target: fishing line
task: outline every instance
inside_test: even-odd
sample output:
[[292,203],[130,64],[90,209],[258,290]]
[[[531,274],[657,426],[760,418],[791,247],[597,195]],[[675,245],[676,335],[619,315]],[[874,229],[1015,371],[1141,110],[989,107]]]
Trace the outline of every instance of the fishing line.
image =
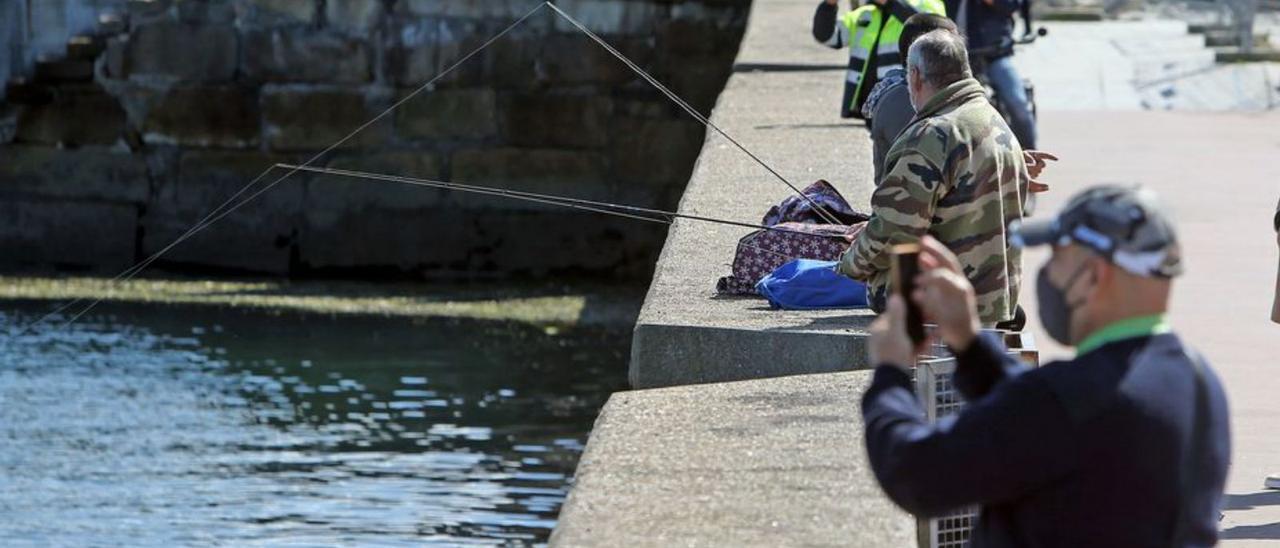
[[[311,165],[424,91],[522,24],[544,7],[550,8],[705,126],[711,128],[809,203],[819,215],[832,224],[839,224],[838,219],[756,155],[704,116],[664,85],[575,19],[548,1],[538,5],[432,78],[377,115],[299,165],[272,165],[244,186],[168,245],[110,279],[108,284],[132,279],[172,249],[300,171],[316,171]],[[511,197],[519,197],[531,201],[566,206],[645,221],[671,224],[676,217],[751,228],[820,236],[815,234],[685,214],[568,198],[524,193],[489,188],[483,193]],[[89,298],[76,298],[56,308],[18,332],[25,332]],[[238,199],[276,168],[285,168],[287,172],[237,203]],[[62,325],[70,325],[106,299],[106,295],[95,298]],[[462,190],[463,184],[418,180],[442,188],[451,188],[439,185],[452,185],[455,190]],[[628,213],[619,210],[664,215],[666,219]],[[375,174],[361,174],[377,176],[395,182],[409,182]],[[755,248],[765,252],[783,255],[773,251]],[[330,174],[345,175],[333,169]],[[479,192],[478,186],[470,192]]]
[[[281,168],[343,177],[399,183],[417,186],[508,198],[559,206],[650,222],[655,222],[670,225],[678,218],[776,232],[819,238],[832,238],[836,235],[806,232],[773,226],[769,226],[641,207],[560,196],[410,177],[330,168],[295,166],[287,164],[276,164]],[[746,243],[740,240],[738,245],[781,257],[789,261],[798,257]]]
[[[288,172],[233,206],[227,207],[250,188],[265,178],[276,166],[272,165],[243,187],[170,244],[111,279],[107,284],[130,280],[173,248],[252,200],[294,174],[296,170]],[[339,140],[305,161],[301,166],[308,166],[360,133],[430,87],[473,57],[522,24],[536,13],[549,4],[544,2],[534,8],[407,95]],[[87,298],[78,298],[57,308],[29,325],[19,332],[24,332],[44,322]],[[65,322],[64,326],[73,323],[101,302],[105,296],[95,299]]]
[[567,13],[548,1],[544,4],[570,23],[624,64],[639,76],[660,91],[671,100],[705,126],[711,128],[809,203],[828,223],[839,224],[838,219],[756,155],[719,127],[694,109],[686,102],[651,75]]

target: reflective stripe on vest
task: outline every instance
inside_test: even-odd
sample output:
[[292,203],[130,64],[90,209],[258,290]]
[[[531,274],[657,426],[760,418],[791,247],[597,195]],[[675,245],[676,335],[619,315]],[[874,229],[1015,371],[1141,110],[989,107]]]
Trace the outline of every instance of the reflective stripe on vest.
[[[850,53],[849,69],[847,73],[847,81],[857,86],[853,98],[854,103],[851,107],[856,108],[858,98],[861,94],[861,88],[870,65],[870,59],[874,50],[877,62],[876,79],[884,76],[890,70],[903,64],[898,51],[898,42],[903,29],[903,22],[894,17],[889,17],[886,24],[881,11],[875,3],[870,3],[844,14],[842,22],[848,30]],[[945,15],[945,5],[942,0],[904,0],[918,12]],[[880,27],[883,23],[883,32]]]

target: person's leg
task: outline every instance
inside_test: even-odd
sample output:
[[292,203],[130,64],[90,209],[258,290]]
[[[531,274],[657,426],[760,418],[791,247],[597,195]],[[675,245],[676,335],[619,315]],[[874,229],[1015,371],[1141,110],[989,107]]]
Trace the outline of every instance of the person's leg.
[[995,90],[1009,115],[1011,128],[1024,150],[1036,150],[1036,128],[1022,80],[1012,62],[1012,55],[988,61],[987,72],[990,83]]

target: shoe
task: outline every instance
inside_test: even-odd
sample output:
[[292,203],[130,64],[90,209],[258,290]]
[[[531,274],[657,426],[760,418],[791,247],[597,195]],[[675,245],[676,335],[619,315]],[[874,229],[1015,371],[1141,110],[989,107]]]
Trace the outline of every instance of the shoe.
[[1277,474],[1272,474],[1267,477],[1264,483],[1264,486],[1269,489],[1280,489],[1280,473],[1275,473]]

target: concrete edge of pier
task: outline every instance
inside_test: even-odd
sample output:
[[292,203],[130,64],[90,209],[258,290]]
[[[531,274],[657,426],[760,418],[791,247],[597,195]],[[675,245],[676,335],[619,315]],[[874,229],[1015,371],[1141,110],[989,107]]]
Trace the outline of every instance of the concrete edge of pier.
[[[715,295],[716,280],[730,274],[737,241],[751,229],[680,219],[671,227],[636,327],[630,366],[630,382],[636,389],[866,368],[863,342],[871,314],[865,310],[787,312],[772,309],[759,297],[724,297]],[[865,209],[871,190],[870,146],[860,122],[841,120],[837,115],[844,73],[839,67],[848,52],[831,50],[813,42],[809,30],[814,4],[806,0],[756,1],[736,62],[735,70],[711,115],[712,122],[800,189],[818,179],[830,180],[856,208]],[[710,129],[697,165],[680,204],[680,212],[758,224],[770,206],[793,194],[790,188],[721,135]]]

